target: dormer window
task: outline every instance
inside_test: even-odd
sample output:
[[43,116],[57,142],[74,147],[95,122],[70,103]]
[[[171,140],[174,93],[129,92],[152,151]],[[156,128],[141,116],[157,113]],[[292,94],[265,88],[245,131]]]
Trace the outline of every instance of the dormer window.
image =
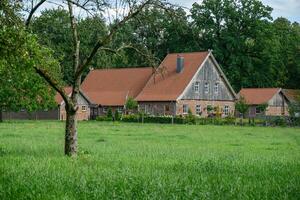
[[219,83],[215,83],[214,88],[214,93],[217,94],[219,93]]
[[195,92],[199,92],[200,88],[200,82],[195,82],[194,85],[194,90]]
[[207,95],[209,92],[209,83],[207,81],[204,86],[204,91]]

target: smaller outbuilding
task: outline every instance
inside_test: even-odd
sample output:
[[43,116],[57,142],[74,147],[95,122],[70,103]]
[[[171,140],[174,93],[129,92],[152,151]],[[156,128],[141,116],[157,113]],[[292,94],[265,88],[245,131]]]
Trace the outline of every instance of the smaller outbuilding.
[[239,98],[244,97],[245,101],[247,105],[248,103],[249,107],[248,113],[246,113],[246,117],[255,118],[253,117],[264,116],[287,116],[289,115],[288,108],[290,102],[289,100],[281,88],[242,88],[238,95]]

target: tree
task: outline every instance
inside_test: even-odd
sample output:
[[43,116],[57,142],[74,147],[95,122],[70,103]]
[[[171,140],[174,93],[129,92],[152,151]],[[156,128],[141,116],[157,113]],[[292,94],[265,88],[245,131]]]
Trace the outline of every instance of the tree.
[[134,100],[134,98],[130,97],[126,100],[125,106],[126,110],[130,111],[138,108],[138,104],[137,101]]
[[248,112],[249,108],[249,106],[246,101],[244,97],[242,95],[235,104],[235,107],[238,112],[238,113],[242,114],[243,119],[244,118],[246,113]]
[[[54,97],[54,91],[46,83],[43,79],[36,74],[34,67],[41,65],[55,76],[59,76],[55,72],[59,65],[52,56],[52,52],[50,50],[39,45],[35,36],[27,32],[24,27],[17,12],[20,9],[18,5],[12,4],[8,1],[1,1],[0,20],[0,78],[0,83],[1,87],[0,94],[0,121],[2,121],[2,111],[18,111],[21,109],[25,109],[30,112],[36,110],[49,108],[55,106]],[[28,59],[29,54],[32,59]]]
[[243,87],[279,87],[284,84],[286,75],[284,65],[280,64],[280,58],[279,53],[280,47],[275,35],[271,22],[271,8],[262,4],[259,0],[239,0],[235,1],[229,0],[205,0],[200,4],[195,3],[191,10],[192,24],[196,38],[200,49],[212,49],[227,76],[236,90],[238,90]]
[[[125,48],[130,48],[130,46],[122,44],[116,49],[110,48],[110,46],[116,33],[130,20],[137,17],[142,10],[148,5],[157,6],[155,5],[164,6],[159,0],[128,1],[122,1],[121,5],[124,10],[128,10],[125,14],[120,16],[120,14],[116,13],[115,23],[112,24],[106,34],[94,41],[94,46],[87,55],[83,58],[80,57],[80,42],[78,24],[78,18],[75,18],[74,11],[74,5],[89,13],[93,10],[88,9],[90,7],[98,12],[102,12],[106,9],[110,9],[112,5],[111,2],[94,1],[90,0],[83,3],[76,1],[67,0],[68,11],[70,26],[70,30],[72,37],[72,67],[73,71],[70,82],[72,87],[72,92],[70,98],[65,92],[61,83],[49,73],[49,71],[41,66],[34,68],[39,75],[46,80],[51,87],[62,96],[65,103],[65,107],[67,118],[66,118],[65,141],[65,154],[71,156],[77,155],[77,124],[76,113],[78,108],[77,103],[79,93],[79,89],[84,72],[89,68],[91,63],[98,52],[106,51],[116,53]],[[33,5],[25,24],[29,27],[33,13],[45,2],[45,0],[41,0],[35,5]]]
[[265,114],[266,108],[267,110],[268,104],[266,103],[262,103],[264,104],[257,105],[256,108],[258,110],[262,113]]
[[113,114],[112,109],[113,108],[109,107],[107,113],[107,118],[112,119],[113,119]]
[[280,60],[281,64],[285,66],[286,74],[287,75],[286,79],[286,83],[284,84],[285,88],[295,88],[295,89],[299,88],[300,82],[300,48],[299,50],[300,42],[300,25],[297,23],[292,23],[288,20],[284,18],[280,17],[273,22],[274,32],[280,45],[280,50],[279,54],[281,59]]

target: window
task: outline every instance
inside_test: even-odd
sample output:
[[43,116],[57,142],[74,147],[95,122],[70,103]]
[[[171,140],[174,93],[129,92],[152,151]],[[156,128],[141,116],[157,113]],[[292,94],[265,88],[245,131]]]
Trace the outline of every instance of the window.
[[204,87],[204,91],[206,94],[209,93],[209,83],[205,83]]
[[259,107],[256,107],[256,114],[261,114],[262,111],[261,110]]
[[169,105],[165,105],[165,112],[169,112],[170,110],[170,106]]
[[194,90],[195,92],[199,92],[200,86],[200,82],[195,82],[194,85]]
[[189,105],[185,104],[183,106],[183,114],[187,114],[188,112],[188,106]]
[[214,93],[217,94],[219,93],[219,83],[215,83],[214,88]]
[[210,105],[207,105],[206,109],[208,114],[212,112],[213,110],[213,109],[212,105],[208,104]]
[[107,107],[103,107],[103,112],[106,113],[107,111]]
[[85,111],[83,112],[87,111],[87,110],[86,106],[82,106],[82,111]]
[[226,105],[224,107],[224,115],[227,116],[229,115],[229,107],[230,106]]
[[121,113],[123,112],[123,107],[118,107],[117,110],[120,114]]
[[151,112],[151,105],[150,104],[146,104],[145,107],[145,112],[146,114],[150,114]]
[[201,105],[196,105],[196,113],[197,115],[201,115],[202,114]]

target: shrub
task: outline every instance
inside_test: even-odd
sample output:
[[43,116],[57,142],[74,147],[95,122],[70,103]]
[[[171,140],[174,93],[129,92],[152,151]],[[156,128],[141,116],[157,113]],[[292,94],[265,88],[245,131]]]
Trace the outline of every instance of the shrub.
[[112,121],[112,118],[110,118],[106,116],[97,116],[96,119],[96,121]]
[[272,125],[279,126],[287,126],[287,122],[285,118],[283,117],[276,117],[271,121]]
[[224,118],[224,123],[228,125],[234,125],[236,121],[236,118],[231,116],[227,116],[229,117]]
[[188,110],[188,114],[189,115],[185,116],[185,121],[184,119],[185,123],[190,124],[196,124],[196,116],[193,115],[191,110],[190,109]]
[[113,117],[112,108],[109,107],[107,114],[107,118],[111,118],[112,120]]
[[117,122],[118,121],[120,120],[120,115],[119,111],[116,110],[114,114],[114,118]]
[[125,115],[122,117],[122,121],[125,122],[139,122],[139,115],[131,114],[133,115]]

